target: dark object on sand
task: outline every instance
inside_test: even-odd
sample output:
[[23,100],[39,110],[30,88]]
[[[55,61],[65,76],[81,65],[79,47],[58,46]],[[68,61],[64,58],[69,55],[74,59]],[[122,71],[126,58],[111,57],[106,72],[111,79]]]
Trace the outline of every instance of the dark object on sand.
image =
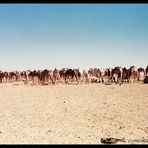
[[147,75],[144,79],[144,83],[148,83],[148,77]]
[[110,138],[101,138],[101,143],[108,144],[114,144],[120,141],[123,142],[125,142],[124,139]]
[[112,82],[106,82],[103,84],[108,85],[112,85]]

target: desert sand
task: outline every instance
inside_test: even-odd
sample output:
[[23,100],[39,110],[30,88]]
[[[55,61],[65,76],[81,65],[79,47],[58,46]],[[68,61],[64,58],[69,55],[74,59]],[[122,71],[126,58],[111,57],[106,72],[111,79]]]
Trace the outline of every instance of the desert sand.
[[148,143],[148,84],[124,84],[120,86],[113,84],[112,85],[96,84],[63,85],[62,84],[41,86],[32,86],[23,84],[15,85],[11,83],[6,84],[2,83],[0,85],[0,143],[3,144],[101,144],[100,139],[105,137],[124,138],[125,142],[118,142],[118,144],[141,143],[145,144]]

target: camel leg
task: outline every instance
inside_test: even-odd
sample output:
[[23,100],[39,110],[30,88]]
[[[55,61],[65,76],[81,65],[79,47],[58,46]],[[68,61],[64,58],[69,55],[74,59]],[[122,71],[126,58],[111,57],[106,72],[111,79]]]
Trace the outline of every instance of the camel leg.
[[65,76],[65,84],[67,84],[67,80],[66,82],[67,79],[67,76]]
[[79,83],[79,81],[76,75],[75,75],[77,83],[78,85]]
[[49,76],[53,84],[55,85],[55,82],[51,75],[49,73]]
[[63,79],[59,78],[59,81],[63,84],[62,80]]

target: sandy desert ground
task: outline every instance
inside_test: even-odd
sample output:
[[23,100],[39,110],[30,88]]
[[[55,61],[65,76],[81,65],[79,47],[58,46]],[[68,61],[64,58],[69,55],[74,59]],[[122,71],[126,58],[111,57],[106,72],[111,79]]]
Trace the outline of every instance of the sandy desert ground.
[[8,84],[0,84],[0,143],[3,144],[101,144],[100,139],[105,137],[124,138],[126,142],[120,142],[117,144],[126,144],[131,143],[144,144],[148,143],[148,84],[124,84],[121,86],[117,85],[91,84],[69,85],[62,85],[33,86],[21,84],[20,85]]

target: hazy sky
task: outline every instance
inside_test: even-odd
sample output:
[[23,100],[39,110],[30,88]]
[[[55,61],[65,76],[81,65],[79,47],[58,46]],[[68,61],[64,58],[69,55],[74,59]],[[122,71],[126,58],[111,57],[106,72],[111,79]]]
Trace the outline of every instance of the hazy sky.
[[148,64],[148,4],[0,4],[0,70],[14,70],[18,69],[22,70],[29,69],[42,69],[49,68],[47,69],[67,67],[77,68],[78,67],[86,69],[92,67],[97,67],[102,68],[118,66],[124,66],[128,67],[132,65],[146,67]]

